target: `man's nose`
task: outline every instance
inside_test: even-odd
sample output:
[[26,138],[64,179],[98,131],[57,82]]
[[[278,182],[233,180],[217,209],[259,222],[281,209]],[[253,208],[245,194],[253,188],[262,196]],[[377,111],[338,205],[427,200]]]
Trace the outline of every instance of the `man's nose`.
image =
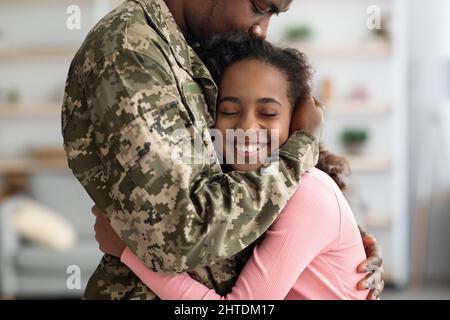
[[252,36],[259,38],[265,39],[267,36],[268,29],[270,21],[270,18],[267,18],[254,25],[250,28],[249,33]]

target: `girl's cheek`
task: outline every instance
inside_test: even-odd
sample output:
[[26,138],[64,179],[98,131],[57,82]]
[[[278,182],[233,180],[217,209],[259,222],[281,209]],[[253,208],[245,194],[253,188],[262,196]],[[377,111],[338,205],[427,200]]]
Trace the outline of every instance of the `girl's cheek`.
[[280,146],[284,144],[287,140],[289,136],[289,133],[290,121],[280,121],[274,128],[271,132],[271,139],[273,144],[279,143],[279,147]]

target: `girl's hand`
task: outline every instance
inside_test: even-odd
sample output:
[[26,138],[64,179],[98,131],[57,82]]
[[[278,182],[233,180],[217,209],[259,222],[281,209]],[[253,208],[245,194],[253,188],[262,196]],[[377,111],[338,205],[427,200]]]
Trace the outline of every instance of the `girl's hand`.
[[95,234],[95,238],[99,244],[99,249],[106,254],[108,254],[120,258],[122,254],[126,247],[125,243],[122,240],[113,229],[103,213],[100,208],[95,206],[92,208],[92,212],[96,217],[96,221],[94,225]]

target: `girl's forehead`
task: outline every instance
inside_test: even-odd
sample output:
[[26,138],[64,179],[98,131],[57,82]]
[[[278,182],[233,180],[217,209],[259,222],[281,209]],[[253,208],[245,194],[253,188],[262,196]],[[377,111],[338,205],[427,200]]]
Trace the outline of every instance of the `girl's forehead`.
[[219,89],[223,89],[224,85],[228,88],[230,86],[238,87],[242,83],[253,87],[257,85],[264,86],[264,85],[277,88],[289,86],[289,80],[284,71],[273,65],[257,60],[243,60],[234,63],[225,69],[220,83]]

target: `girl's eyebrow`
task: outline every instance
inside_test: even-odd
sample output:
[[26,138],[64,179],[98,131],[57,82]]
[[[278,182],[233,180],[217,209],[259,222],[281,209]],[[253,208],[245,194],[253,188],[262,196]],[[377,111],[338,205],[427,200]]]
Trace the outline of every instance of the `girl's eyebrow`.
[[218,104],[221,104],[223,102],[229,102],[239,104],[240,102],[240,101],[237,97],[227,96],[226,97],[222,97],[218,102]]
[[282,104],[277,100],[273,98],[269,97],[263,97],[265,98],[261,98],[257,100],[258,103],[265,104],[273,103],[278,104],[281,108],[282,106]]

